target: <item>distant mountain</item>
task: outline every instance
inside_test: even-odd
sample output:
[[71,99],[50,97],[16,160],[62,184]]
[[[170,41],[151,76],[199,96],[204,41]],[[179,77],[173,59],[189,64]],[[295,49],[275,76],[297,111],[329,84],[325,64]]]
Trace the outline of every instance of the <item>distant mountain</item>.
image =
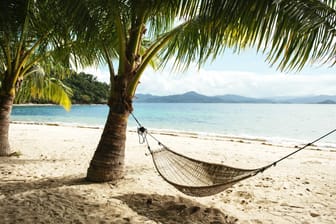
[[336,104],[336,101],[330,100],[327,100],[323,101],[317,103],[319,104]]
[[269,99],[261,99],[248,97],[236,95],[226,94],[228,95],[217,96],[221,101],[221,103],[273,103],[275,102]]
[[182,94],[178,94],[165,96],[157,96],[149,94],[137,94],[134,102],[159,103],[282,103],[305,104],[310,104],[308,103],[317,104],[332,104],[336,103],[336,96],[331,96],[325,95],[305,97],[285,97],[263,98],[254,98],[236,95],[228,94],[227,95],[209,96],[203,95],[193,91],[187,92]]
[[136,102],[145,102],[156,103],[160,102],[171,103],[216,103],[221,102],[221,98],[214,96],[207,96],[199,94],[195,92],[185,92],[187,93],[165,96],[156,96],[144,94],[140,94],[136,95]]
[[297,97],[293,97],[281,100],[279,100],[276,102],[283,103],[293,103],[310,104],[323,103],[328,103],[336,102],[336,96],[326,95],[317,95],[319,96],[315,96]]
[[138,94],[137,93],[135,102],[161,103],[217,103],[272,103],[272,101],[267,99],[260,99],[252,98],[236,95],[209,96],[203,95],[196,92],[190,91],[192,92],[187,92],[183,94],[179,94],[166,96],[156,96],[149,94]]
[[149,94],[136,94],[135,99],[136,102],[149,102],[154,99],[159,97],[160,96],[156,96]]

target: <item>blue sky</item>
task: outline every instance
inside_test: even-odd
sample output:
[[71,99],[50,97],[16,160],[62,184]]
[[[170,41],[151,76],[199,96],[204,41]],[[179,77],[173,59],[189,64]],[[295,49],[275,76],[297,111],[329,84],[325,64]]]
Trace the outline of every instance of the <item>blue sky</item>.
[[[191,65],[186,72],[172,72],[170,68],[156,71],[150,68],[146,69],[142,77],[137,93],[145,93],[157,95],[166,95],[183,93],[189,91],[195,91],[207,95],[214,95],[235,94],[253,97],[286,96],[296,96],[319,95],[323,94],[330,95],[336,95],[336,66],[331,68],[325,65],[321,66],[316,65],[312,66],[308,65],[300,72],[285,73],[276,70],[276,66],[272,67],[265,61],[266,56],[261,54],[257,54],[255,50],[251,49],[242,52],[238,55],[228,51],[211,63],[209,62],[200,69],[196,65]],[[87,68],[83,71],[97,76],[99,80],[108,82],[109,76],[107,68],[102,67],[97,69],[93,68]]]

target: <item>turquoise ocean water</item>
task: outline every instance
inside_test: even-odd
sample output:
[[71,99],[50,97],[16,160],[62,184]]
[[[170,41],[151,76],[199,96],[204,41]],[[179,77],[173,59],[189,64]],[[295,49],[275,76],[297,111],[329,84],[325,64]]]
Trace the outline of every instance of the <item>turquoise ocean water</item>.
[[[291,141],[308,142],[336,128],[336,105],[312,104],[213,104],[191,103],[186,104],[178,103],[135,103],[134,108],[134,113],[143,125],[149,129],[161,129],[194,132],[202,134],[215,134],[271,140],[272,141]],[[105,122],[108,110],[107,105],[73,105],[70,112],[66,112],[62,107],[56,106],[13,106],[11,121],[62,123],[70,125],[95,126],[103,126]],[[320,142],[327,146],[336,146],[336,133]],[[136,124],[131,116],[129,119],[129,128],[135,128]]]

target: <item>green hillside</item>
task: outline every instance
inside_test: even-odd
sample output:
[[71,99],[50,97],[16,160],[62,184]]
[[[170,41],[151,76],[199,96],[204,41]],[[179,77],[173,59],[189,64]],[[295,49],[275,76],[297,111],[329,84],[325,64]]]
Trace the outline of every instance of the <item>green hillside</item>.
[[109,85],[105,83],[98,81],[96,77],[90,74],[82,73],[83,72],[80,73],[76,73],[72,75],[68,78],[64,80],[63,79],[64,84],[71,88],[73,92],[73,96],[71,97],[73,105],[74,104],[102,104],[107,102],[108,95],[109,91]]

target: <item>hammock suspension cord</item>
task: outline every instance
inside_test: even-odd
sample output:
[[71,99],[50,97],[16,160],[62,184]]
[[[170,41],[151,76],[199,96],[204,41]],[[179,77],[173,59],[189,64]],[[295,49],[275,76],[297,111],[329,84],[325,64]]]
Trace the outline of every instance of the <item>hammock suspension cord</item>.
[[[190,158],[182,154],[176,152],[170,149],[162,143],[150,133],[147,130],[131,112],[131,114],[138,126],[137,131],[139,138],[139,143],[145,143],[152,157],[154,165],[156,169],[162,178],[173,186],[178,190],[187,195],[201,197],[216,194],[230,187],[240,181],[249,178],[258,174],[273,166],[289,157],[310,146],[331,134],[336,132],[336,129],[333,130],[296,150],[265,166],[255,169],[244,169],[227,166],[223,164],[218,164],[206,162]],[[162,149],[153,151],[151,148],[147,138],[147,134],[158,143],[161,148]]]
[[149,142],[147,138],[147,134],[148,135],[157,142],[159,146],[162,146],[167,147],[162,143],[157,139],[157,138],[147,131],[147,130],[144,126],[143,127],[139,121],[131,111],[131,115],[136,122],[138,126],[137,131],[139,138],[139,143],[142,144],[146,143],[148,151],[152,154],[153,152],[150,146]]
[[336,131],[336,129],[335,129],[331,131],[322,136],[307,144],[292,152],[287,155],[286,155],[279,159],[269,165],[264,168],[267,168],[272,166],[276,166],[275,165],[283,160],[287,159],[289,157],[310,146],[324,138],[330,135]]
[[[138,128],[137,132],[139,136],[139,143],[141,144],[146,143],[149,151],[152,152],[149,144],[147,139],[147,135],[148,135],[158,142],[159,145],[163,145],[160,141],[147,131],[147,129],[143,126],[141,124],[138,119],[137,119],[133,113],[131,113],[132,116],[136,122],[138,126]],[[265,166],[263,171],[268,168],[274,166],[276,166],[276,164],[282,161],[304,149],[310,146],[328,136],[335,132],[336,132],[336,128],[331,131],[320,137],[311,142],[288,154],[275,161],[270,164]]]

